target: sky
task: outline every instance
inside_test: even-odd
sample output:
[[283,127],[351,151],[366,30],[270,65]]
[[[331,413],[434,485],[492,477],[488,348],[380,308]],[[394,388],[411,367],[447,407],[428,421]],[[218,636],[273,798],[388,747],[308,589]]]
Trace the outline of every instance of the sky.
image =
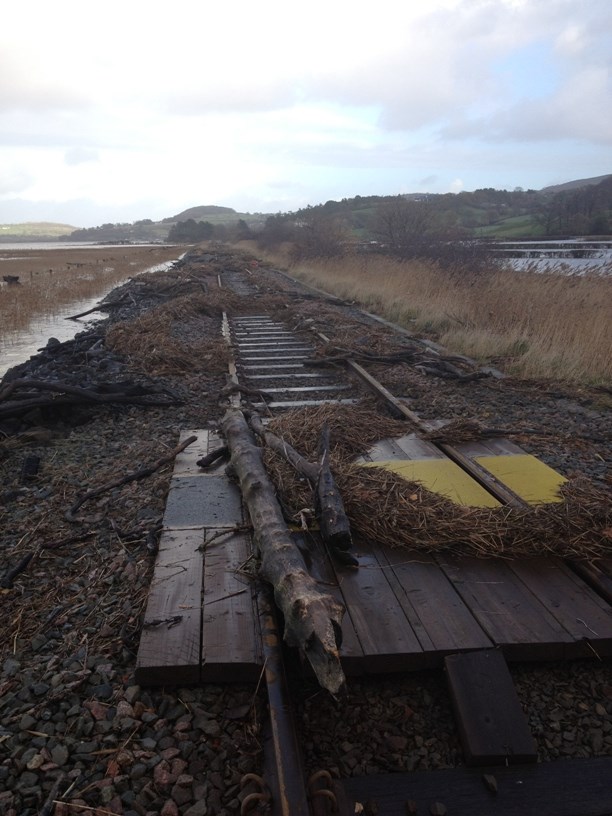
[[283,212],[353,196],[457,192],[485,187],[534,189],[612,172],[612,4],[607,0],[347,0],[229,2],[116,0],[86,3],[81,0],[22,0],[5,5],[0,21],[0,222],[53,221],[83,226],[169,217],[191,206],[218,204],[246,212]]

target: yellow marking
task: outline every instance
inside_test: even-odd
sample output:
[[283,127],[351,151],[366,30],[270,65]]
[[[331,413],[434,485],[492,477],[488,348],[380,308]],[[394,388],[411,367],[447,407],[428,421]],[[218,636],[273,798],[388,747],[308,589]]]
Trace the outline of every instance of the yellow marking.
[[559,493],[559,489],[567,480],[551,468],[530,454],[510,454],[493,456],[479,456],[474,458],[475,462],[481,466],[520,497],[530,504],[561,502],[562,498]]
[[431,491],[447,497],[455,503],[461,505],[481,507],[494,507],[499,506],[499,502],[456,464],[449,459],[441,458],[439,459],[413,460],[389,460],[363,463],[367,466],[380,467],[396,473],[408,481],[418,482]]

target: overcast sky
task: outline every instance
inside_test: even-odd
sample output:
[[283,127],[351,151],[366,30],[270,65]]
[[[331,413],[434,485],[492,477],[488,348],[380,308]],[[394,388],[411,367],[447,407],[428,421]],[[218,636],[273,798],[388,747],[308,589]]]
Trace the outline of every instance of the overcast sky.
[[212,5],[201,0],[145,1],[21,0],[3,7],[0,32],[0,223],[48,219],[83,226],[170,216],[192,205],[219,204],[250,212],[277,212],[356,195],[541,187],[612,172],[612,3],[608,0],[314,0],[301,3],[276,0],[230,0]]

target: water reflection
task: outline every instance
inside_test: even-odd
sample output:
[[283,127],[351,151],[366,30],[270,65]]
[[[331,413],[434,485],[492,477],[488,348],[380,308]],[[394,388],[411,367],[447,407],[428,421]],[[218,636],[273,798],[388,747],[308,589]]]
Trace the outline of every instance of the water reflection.
[[[36,317],[31,323],[28,329],[7,334],[0,341],[0,379],[12,367],[26,361],[40,349],[46,345],[49,338],[53,337],[63,342],[71,339],[86,327],[106,317],[105,312],[89,314],[86,319],[76,321],[66,320],[68,316],[84,312],[100,303],[111,291],[129,280],[133,276],[127,276],[124,282],[114,284],[105,292],[93,298],[78,300],[64,307],[55,314]],[[145,274],[169,269],[176,261],[170,261],[149,268],[140,274]]]

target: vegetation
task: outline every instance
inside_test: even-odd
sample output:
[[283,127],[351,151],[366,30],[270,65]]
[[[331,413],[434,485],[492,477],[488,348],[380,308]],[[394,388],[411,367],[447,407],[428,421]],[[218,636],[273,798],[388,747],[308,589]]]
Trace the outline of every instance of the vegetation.
[[155,265],[176,258],[176,249],[161,246],[157,248],[127,247],[110,250],[103,247],[76,249],[51,249],[33,254],[27,251],[10,250],[10,261],[1,259],[2,274],[18,276],[20,282],[16,285],[0,285],[0,311],[1,317],[0,340],[7,340],[13,332],[27,329],[33,319],[50,314],[54,314],[76,302],[105,295],[110,289],[142,271]]
[[612,176],[606,176],[581,186],[565,185],[550,192],[518,189],[510,191],[487,188],[456,194],[414,194],[398,196],[374,196],[343,199],[289,213],[270,216],[260,233],[260,245],[266,249],[289,240],[303,244],[305,232],[315,220],[333,223],[336,234],[342,231],[353,242],[378,240],[392,250],[393,254],[403,257],[437,257],[444,243],[460,240],[464,243],[475,238],[534,238],[574,235],[605,235],[612,232]]
[[[388,244],[395,255],[405,257],[408,244],[412,255],[416,246],[413,238],[419,223],[420,243],[430,246],[424,257],[438,257],[444,243],[461,240],[464,250],[466,242],[478,238],[533,238],[590,235],[606,235],[612,233],[612,175],[563,184],[537,191],[517,188],[511,191],[486,188],[455,194],[414,193],[398,196],[356,196],[305,208],[294,212],[271,214],[237,212],[233,208],[211,205],[193,207],[157,222],[145,218],[134,222],[118,224],[106,223],[96,227],[74,230],[66,225],[0,225],[0,240],[32,240],[37,226],[45,238],[112,243],[163,242],[197,242],[205,235],[219,241],[248,240],[257,232],[262,247],[270,248],[291,240],[299,257],[336,256],[349,244],[377,241]],[[410,241],[398,240],[397,224],[393,224],[390,215],[400,213],[400,230],[412,224]],[[474,247],[469,247],[468,253],[474,254]]]
[[404,260],[373,254],[351,254],[341,258],[294,261],[290,249],[264,252],[267,259],[288,268],[295,277],[362,306],[416,333],[432,337],[449,349],[498,366],[515,375],[532,378],[548,378],[587,383],[612,383],[612,358],[609,353],[609,327],[612,323],[612,268],[608,276],[586,275],[582,277],[509,270],[494,266],[473,276],[464,267],[462,275],[431,260]]
[[63,236],[71,234],[74,230],[74,227],[69,225],[49,222],[28,222],[17,224],[0,224],[0,243],[5,242],[28,241],[53,241]]
[[194,243],[209,240],[215,235],[215,227],[208,221],[203,222],[201,221],[197,222],[192,218],[174,223],[168,234],[168,242],[173,243]]

